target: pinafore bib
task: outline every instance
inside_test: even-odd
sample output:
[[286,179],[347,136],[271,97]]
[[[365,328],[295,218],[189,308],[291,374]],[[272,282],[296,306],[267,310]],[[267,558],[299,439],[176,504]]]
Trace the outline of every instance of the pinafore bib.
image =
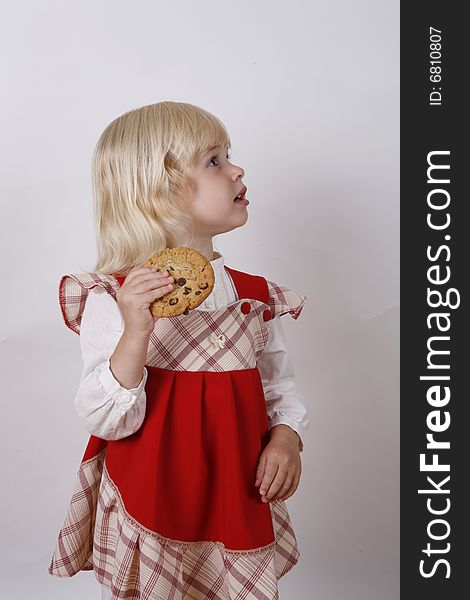
[[[307,298],[256,275],[251,275],[225,266],[240,299],[222,308],[210,311],[193,309],[186,315],[157,319],[147,350],[146,414],[141,427],[131,435],[118,440],[105,440],[91,435],[82,458],[68,512],[49,567],[49,574],[67,578],[82,570],[94,570],[97,580],[111,589],[111,600],[122,598],[192,600],[208,598],[215,600],[278,599],[277,581],[297,563],[300,555],[285,501],[262,502],[255,482],[258,460],[269,439],[269,426],[261,377],[256,365],[269,337],[268,320],[288,314],[297,319]],[[62,276],[59,288],[60,305],[66,325],[79,334],[81,318],[89,290],[98,285],[114,297],[126,278],[94,273]]]

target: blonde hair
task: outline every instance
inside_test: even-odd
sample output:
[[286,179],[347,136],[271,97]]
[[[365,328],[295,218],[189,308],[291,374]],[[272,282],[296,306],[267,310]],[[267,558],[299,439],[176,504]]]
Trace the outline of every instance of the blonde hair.
[[104,274],[126,274],[132,269],[140,266],[157,250],[174,247],[176,237],[194,236],[194,227],[189,208],[193,188],[186,175],[187,169],[194,165],[203,152],[216,145],[231,147],[230,137],[225,127],[218,118],[201,108],[187,103],[164,101],[128,111],[111,122],[101,134],[93,154],[92,165],[92,183],[95,213],[95,223],[98,257],[92,271]]

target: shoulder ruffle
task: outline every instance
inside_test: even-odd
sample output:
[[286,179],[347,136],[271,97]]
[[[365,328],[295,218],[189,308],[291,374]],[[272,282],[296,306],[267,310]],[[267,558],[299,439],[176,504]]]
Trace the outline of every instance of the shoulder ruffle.
[[273,318],[282,316],[282,315],[290,313],[293,319],[298,319],[308,297],[300,294],[293,290],[283,286],[280,286],[272,281],[266,280],[267,281],[269,296],[269,305]]
[[109,275],[94,273],[82,273],[80,274],[68,274],[61,277],[59,285],[59,302],[63,318],[66,325],[75,333],[80,334],[80,328],[81,320],[87,297],[90,290],[98,285],[115,298],[116,293],[119,289],[119,285],[116,279]]

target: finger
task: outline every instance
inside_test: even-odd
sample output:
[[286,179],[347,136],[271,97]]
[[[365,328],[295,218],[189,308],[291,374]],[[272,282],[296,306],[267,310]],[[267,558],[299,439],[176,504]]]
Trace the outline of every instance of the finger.
[[283,496],[278,498],[280,500],[284,500],[288,498],[294,494],[299,484],[300,478],[300,473],[298,470],[294,476],[290,489],[285,493],[284,492]]
[[131,270],[127,275],[124,284],[134,282],[135,279],[138,279],[143,275],[154,273],[157,272],[150,268],[146,267],[142,267],[140,268],[136,268]]
[[287,474],[285,480],[283,484],[276,494],[273,495],[272,500],[278,500],[282,499],[287,496],[290,492],[293,486],[294,479],[295,473],[290,474],[292,475]]
[[262,496],[267,493],[272,483],[275,478],[278,471],[278,464],[268,461],[265,470],[262,481],[260,487],[260,493]]
[[170,287],[171,288],[175,286],[174,278],[172,276],[164,277],[163,276],[156,279],[150,281],[146,283],[145,291],[155,291],[161,288],[166,288]]
[[272,482],[267,491],[263,499],[263,500],[267,501],[271,500],[273,496],[277,493],[284,484],[287,473],[285,469],[279,467],[275,477]]
[[260,457],[257,469],[256,474],[255,486],[258,486],[261,482],[264,475],[267,457],[266,453],[262,453],[261,457]]
[[173,289],[173,284],[170,283],[165,285],[152,289],[145,293],[138,295],[139,299],[148,303],[152,302],[156,299],[160,298],[170,293]]
[[147,275],[143,274],[140,279],[135,279],[133,284],[131,281],[132,293],[139,294],[144,294],[150,291],[156,290],[171,283],[174,285],[174,279],[172,275],[165,276],[160,273],[151,273]]
[[162,278],[171,275],[166,269],[157,270],[157,269],[149,267],[142,267],[130,271],[125,280],[124,285],[128,284],[134,286],[145,281],[151,281],[155,279],[155,277]]
[[299,470],[296,474],[295,479],[294,477],[293,492],[291,493],[294,493],[298,487],[300,481],[301,475],[301,471]]

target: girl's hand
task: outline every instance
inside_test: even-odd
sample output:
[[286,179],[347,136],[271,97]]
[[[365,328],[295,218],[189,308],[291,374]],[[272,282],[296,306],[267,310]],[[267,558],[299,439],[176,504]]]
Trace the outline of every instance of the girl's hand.
[[293,495],[299,484],[301,472],[301,461],[299,447],[299,439],[296,432],[288,426],[278,425],[272,428],[270,440],[261,454],[257,468],[255,486],[260,486],[261,501],[266,502],[273,500],[284,500]]
[[123,317],[126,332],[138,335],[150,335],[154,328],[155,324],[155,318],[150,311],[149,307],[152,302],[168,293],[172,290],[174,278],[166,272],[158,272],[150,268],[135,268],[130,271],[125,280],[123,286],[116,292],[116,298]]

